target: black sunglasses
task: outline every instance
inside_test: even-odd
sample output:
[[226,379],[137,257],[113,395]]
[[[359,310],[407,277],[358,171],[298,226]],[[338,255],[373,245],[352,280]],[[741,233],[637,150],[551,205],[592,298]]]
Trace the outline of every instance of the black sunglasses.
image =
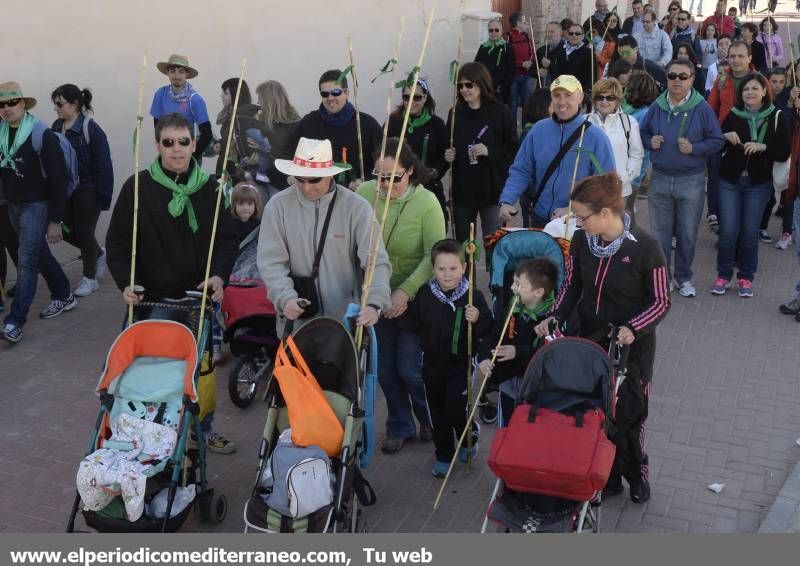
[[[421,101],[424,95],[420,94],[415,94],[413,98],[414,101]],[[407,101],[411,98],[409,94],[402,94],[402,99],[403,101]]]
[[497,32],[497,33],[501,32],[501,29],[497,28],[488,28],[488,31],[491,32]]
[[54,101],[54,105],[58,108],[60,109],[61,108],[67,103],[65,102]]
[[599,94],[601,95],[596,95],[594,98],[595,101],[607,101],[612,102],[617,100],[617,97],[614,95],[605,95]]
[[8,107],[13,107],[19,104],[22,99],[20,98],[14,98],[16,99],[12,99],[5,101],[0,101],[0,109]]
[[459,90],[464,89],[472,89],[475,85],[476,84],[472,81],[466,81],[462,82],[459,82],[457,86]]
[[180,144],[180,146],[184,147],[188,147],[191,143],[191,138],[187,137],[182,137],[180,138],[163,138],[160,143],[167,148],[171,148],[176,142]]
[[568,32],[568,35],[577,37],[578,36],[582,36],[584,32],[580,31],[576,31],[574,32]]
[[676,80],[680,79],[682,81],[688,80],[688,79],[692,78],[692,75],[687,73],[668,73],[666,77],[670,80]]
[[[390,175],[382,175],[376,168],[372,173],[376,178],[380,182],[389,182],[392,176]],[[396,173],[394,177],[394,183],[400,183],[407,172],[407,168],[400,173]]]
[[330,91],[320,91],[320,96],[323,98],[329,98],[327,97],[332,96],[336,97],[341,96],[344,91],[344,90],[340,88],[335,88],[337,89],[333,89]]
[[303,184],[317,184],[324,178],[322,177],[315,177],[311,178],[299,177],[295,176],[296,183],[297,182]]

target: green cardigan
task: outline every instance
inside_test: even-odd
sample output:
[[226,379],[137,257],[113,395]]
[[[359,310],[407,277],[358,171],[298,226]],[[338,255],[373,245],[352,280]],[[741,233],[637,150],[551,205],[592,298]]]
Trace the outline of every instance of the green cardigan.
[[[392,267],[390,285],[392,290],[401,289],[413,299],[419,289],[433,276],[429,253],[435,243],[445,238],[445,224],[441,207],[435,195],[420,185],[410,186],[403,197],[391,199],[383,234],[384,242]],[[377,188],[376,181],[372,180],[360,185],[357,192],[374,206]],[[379,223],[382,217],[386,201],[385,197],[379,197],[376,215]]]

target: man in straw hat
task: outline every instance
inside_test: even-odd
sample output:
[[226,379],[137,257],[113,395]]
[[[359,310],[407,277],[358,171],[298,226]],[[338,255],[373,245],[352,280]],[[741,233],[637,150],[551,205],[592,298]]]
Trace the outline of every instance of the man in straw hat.
[[156,125],[162,116],[173,113],[180,113],[188,122],[194,135],[195,127],[199,129],[194,156],[200,164],[204,152],[213,139],[213,134],[205,100],[193,87],[188,81],[198,75],[198,71],[190,66],[188,58],[182,55],[172,54],[166,62],[159,62],[156,66],[161,73],[169,77],[170,84],[159,88],[155,92],[151,106],[150,113]]
[[362,133],[363,169],[359,161],[359,141],[357,135],[356,110],[354,105],[350,103],[347,76],[338,69],[325,71],[320,77],[318,83],[321,100],[319,108],[305,115],[295,129],[294,138],[290,140],[289,147],[296,146],[301,137],[330,141],[335,161],[352,165],[337,180],[340,184],[347,185],[354,190],[357,185],[357,179],[363,173],[366,178],[371,178],[374,167],[373,154],[379,150],[382,137],[382,133],[379,123],[371,116],[363,112],[359,112]]
[[52,318],[78,305],[70,290],[69,280],[48,247],[48,243],[56,243],[62,239],[61,220],[64,209],[69,175],[58,138],[41,122],[28,112],[36,103],[36,99],[24,96],[18,83],[7,82],[0,85],[0,175],[12,225],[19,238],[19,259],[15,299],[4,321],[3,336],[8,342],[17,343],[22,339],[24,325],[36,291],[38,276],[41,271],[51,293],[51,303],[39,314],[42,319]]
[[[574,174],[577,181],[591,175],[602,174],[616,168],[611,144],[602,129],[591,127],[579,110],[584,97],[581,83],[573,75],[561,75],[553,81],[550,87],[552,98],[553,118],[538,121],[525,137],[513,163],[500,197],[500,220],[508,223],[516,213],[514,205],[531,184],[534,192],[528,196],[533,200],[533,227],[544,227],[551,218],[559,216],[566,212]],[[586,127],[581,140],[581,127]],[[575,159],[579,159],[575,174]]]
[[[390,307],[390,285],[391,266],[378,230],[370,231],[374,218],[371,205],[366,199],[335,183],[334,176],[347,170],[349,166],[334,163],[331,141],[300,138],[293,160],[276,160],[275,165],[279,171],[295,178],[294,184],[270,199],[263,213],[258,248],[258,268],[267,287],[269,297],[280,315],[279,326],[287,319],[291,321],[308,316],[306,300],[316,301],[317,314],[342,319],[350,303],[360,302],[362,273],[369,263],[370,236],[377,237],[380,242],[374,277],[369,292],[369,306],[362,310],[357,320],[360,325],[371,326],[377,322],[382,309]],[[321,249],[317,273],[314,275],[314,261]],[[301,290],[294,287],[302,279],[306,283]],[[319,295],[317,297],[303,296],[298,293]]]
[[[153,163],[139,174],[139,206],[135,282],[145,290],[130,288],[134,195],[134,176],[124,183],[114,207],[107,234],[106,245],[109,270],[122,293],[123,302],[137,305],[141,300],[158,301],[168,298],[183,298],[187,290],[200,289],[207,283],[211,300],[220,302],[223,295],[223,282],[227,281],[238,252],[237,228],[231,215],[222,211],[219,216],[209,279],[204,281],[206,265],[210,246],[216,200],[217,181],[202,170],[192,155],[197,148],[190,125],[182,115],[174,113],[162,116],[155,127],[156,147],[159,155]],[[199,384],[201,426],[205,434],[207,447],[215,452],[228,453],[235,451],[235,445],[211,429],[215,405],[215,375],[205,355]]]

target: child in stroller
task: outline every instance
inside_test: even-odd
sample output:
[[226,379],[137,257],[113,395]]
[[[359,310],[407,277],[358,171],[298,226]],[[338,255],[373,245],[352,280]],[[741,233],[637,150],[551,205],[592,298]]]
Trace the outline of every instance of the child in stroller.
[[269,375],[279,341],[275,329],[275,309],[267,297],[267,290],[260,277],[256,263],[257,246],[262,208],[259,190],[251,183],[243,182],[235,186],[232,194],[231,212],[238,221],[240,238],[239,252],[221,307],[225,327],[224,338],[236,360],[230,372],[228,381],[230,398],[235,405],[241,408],[248,407],[256,395],[258,386],[264,376]]

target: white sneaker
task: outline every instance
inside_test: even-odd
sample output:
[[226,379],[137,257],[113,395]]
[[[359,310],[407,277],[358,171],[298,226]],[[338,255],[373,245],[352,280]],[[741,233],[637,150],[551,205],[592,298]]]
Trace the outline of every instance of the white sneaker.
[[84,276],[80,281],[78,286],[73,292],[74,295],[80,297],[84,297],[89,295],[99,289],[99,282],[95,279],[90,279]]
[[106,249],[101,247],[101,253],[98,257],[96,263],[96,274],[95,279],[97,280],[103,277],[107,270],[107,262]]
[[696,297],[696,290],[691,281],[686,281],[679,284],[678,288],[678,292],[681,296],[686,297]]
[[783,233],[780,238],[775,244],[775,248],[781,250],[786,250],[791,244],[792,236],[788,233]]

